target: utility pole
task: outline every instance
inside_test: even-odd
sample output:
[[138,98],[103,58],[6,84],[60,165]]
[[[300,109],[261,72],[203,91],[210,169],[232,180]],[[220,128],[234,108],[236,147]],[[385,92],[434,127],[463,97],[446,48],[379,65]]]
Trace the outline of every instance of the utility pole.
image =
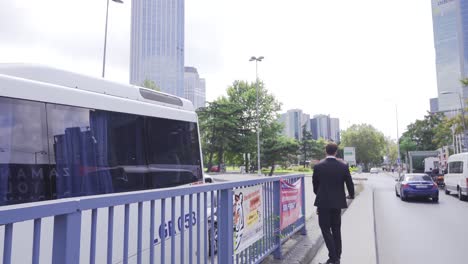
[[398,151],[397,159],[398,171],[398,175],[400,178],[401,170],[401,166],[400,151],[399,136],[399,132],[398,115],[398,110],[397,105],[395,105],[396,111],[396,120],[397,138],[397,153]]
[[256,114],[257,120],[256,124],[257,136],[257,162],[258,176],[261,176],[260,152],[260,127],[259,106],[259,88],[258,67],[258,62],[262,61],[265,58],[262,56],[258,57],[252,56],[249,61],[255,61],[256,65]]

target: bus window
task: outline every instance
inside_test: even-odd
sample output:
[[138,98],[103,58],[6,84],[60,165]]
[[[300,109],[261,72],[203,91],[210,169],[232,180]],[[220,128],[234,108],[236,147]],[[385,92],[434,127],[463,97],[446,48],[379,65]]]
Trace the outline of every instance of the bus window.
[[52,195],[50,187],[49,168],[46,121],[45,104],[41,103],[0,97],[0,201],[0,205],[20,203],[51,199]]
[[102,166],[108,167],[107,164],[103,164],[101,159],[99,159],[97,141],[91,130],[90,115],[91,110],[82,108],[51,104],[47,104],[48,129],[50,146],[51,151],[50,155],[51,165],[54,167],[55,183],[54,187],[57,198],[81,196],[113,192],[112,183],[108,172],[94,173]]
[[201,181],[202,177],[201,160],[197,126],[195,122],[189,122],[107,111],[5,98],[0,98],[0,189],[0,205],[20,203],[62,198],[170,187]]
[[148,161],[151,173],[151,182],[153,187],[158,188],[168,187],[200,181],[202,180],[201,165],[199,152],[198,133],[195,123],[156,118],[147,118],[146,135],[148,150]]
[[147,166],[144,147],[145,143],[143,135],[144,117],[130,114],[109,112],[97,110],[91,113],[92,127],[91,131],[97,139],[100,151],[99,155],[105,160],[107,167],[102,167],[101,170],[107,170],[112,176],[112,181],[115,192],[134,191],[147,189]]

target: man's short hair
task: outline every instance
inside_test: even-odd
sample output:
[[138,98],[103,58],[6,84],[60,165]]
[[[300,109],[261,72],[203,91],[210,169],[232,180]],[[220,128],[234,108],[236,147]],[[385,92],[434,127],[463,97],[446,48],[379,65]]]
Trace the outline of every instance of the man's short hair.
[[332,155],[336,154],[336,153],[338,149],[338,145],[336,143],[332,142],[331,142],[326,145],[326,151],[327,155]]

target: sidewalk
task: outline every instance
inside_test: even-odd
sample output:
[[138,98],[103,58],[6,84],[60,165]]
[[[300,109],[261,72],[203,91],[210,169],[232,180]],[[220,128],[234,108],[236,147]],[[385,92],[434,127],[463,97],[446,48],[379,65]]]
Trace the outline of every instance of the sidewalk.
[[[346,264],[360,263],[361,264],[372,264],[376,263],[376,251],[374,227],[373,196],[373,191],[371,186],[365,185],[364,189],[351,205],[342,217],[342,228],[343,252],[341,260],[341,263]],[[325,262],[328,258],[328,251],[325,245],[323,245],[314,259],[310,264],[317,264],[320,262]]]
[[268,256],[261,264],[277,264],[281,263],[294,264],[302,264],[310,262],[320,249],[320,248],[323,243],[323,239],[321,235],[318,223],[317,217],[311,216],[306,222],[307,235],[304,236],[299,234],[294,235],[286,242],[282,246],[283,259],[281,260],[274,259],[272,255]]
[[[315,256],[320,254],[323,249],[324,242],[321,233],[318,223],[318,218],[316,214],[314,214],[308,218],[306,223],[307,235],[303,236],[304,235],[297,234],[290,238],[282,247],[283,259],[281,260],[274,259],[272,255],[265,259],[261,264],[277,264],[281,263],[288,264],[308,264],[313,260]],[[349,221],[344,219],[349,210],[355,207],[358,208],[363,206],[358,205],[363,201],[368,199],[368,197],[360,197],[365,195],[366,189],[365,185],[363,184],[364,189],[360,192],[357,186],[357,195],[355,201],[348,200],[349,208],[345,212],[343,216],[343,221]],[[356,228],[354,227],[342,226],[343,236],[347,236],[343,229],[346,228]],[[358,218],[362,212],[353,212]],[[373,230],[372,228],[372,242],[374,241]],[[326,261],[327,257],[324,259],[319,258],[320,261]],[[342,262],[345,263],[362,263],[360,262]],[[363,222],[363,226],[369,226],[368,224]],[[373,262],[363,262],[366,263],[375,263],[375,257]],[[343,241],[345,243],[349,243],[351,242]],[[355,202],[357,206],[353,206]],[[312,210],[316,210],[314,206]],[[327,256],[327,252],[325,252],[325,256]],[[372,196],[372,191],[369,192]],[[359,254],[361,252],[355,252]],[[373,217],[370,218],[372,221]]]

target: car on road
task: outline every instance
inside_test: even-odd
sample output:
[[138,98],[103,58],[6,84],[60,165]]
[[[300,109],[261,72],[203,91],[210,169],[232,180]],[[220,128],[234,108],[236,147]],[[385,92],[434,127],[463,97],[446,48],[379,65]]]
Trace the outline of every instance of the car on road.
[[467,200],[468,196],[468,171],[467,167],[468,161],[468,153],[461,153],[450,156],[448,160],[448,173],[444,177],[445,189],[445,193],[449,195],[453,192],[457,194],[460,200]]
[[429,175],[422,173],[414,173],[412,174],[407,174],[400,176],[400,178],[396,179],[395,190],[395,195],[401,198],[402,201],[406,201],[410,198],[414,198],[418,197],[425,198],[430,198],[433,202],[437,203],[439,200],[439,191],[438,186],[432,179]]
[[378,168],[371,168],[370,170],[370,174],[378,174],[380,171],[380,169]]

